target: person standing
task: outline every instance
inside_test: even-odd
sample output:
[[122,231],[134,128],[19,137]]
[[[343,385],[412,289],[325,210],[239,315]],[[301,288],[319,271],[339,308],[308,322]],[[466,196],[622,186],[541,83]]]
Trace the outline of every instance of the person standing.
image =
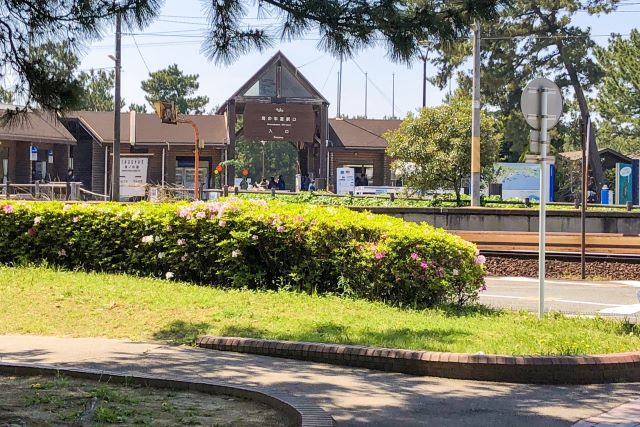
[[278,180],[278,189],[281,190],[285,190],[286,188],[285,182],[282,175],[279,175]]
[[69,168],[68,171],[66,178],[65,176],[66,188],[66,200],[69,200],[71,191],[71,184],[72,182],[76,182],[76,178],[75,178],[73,169]]

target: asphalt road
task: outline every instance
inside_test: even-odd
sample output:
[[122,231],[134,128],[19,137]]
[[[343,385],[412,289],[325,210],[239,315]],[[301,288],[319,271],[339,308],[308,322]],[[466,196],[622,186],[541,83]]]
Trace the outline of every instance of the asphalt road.
[[[602,282],[578,281],[549,280],[545,281],[545,310],[562,312],[570,314],[577,314],[640,318],[640,281],[624,281]],[[523,309],[534,312],[538,312],[538,279],[516,277],[512,278],[504,277],[488,277],[486,281],[488,289],[480,294],[480,302],[487,305],[500,308]]]

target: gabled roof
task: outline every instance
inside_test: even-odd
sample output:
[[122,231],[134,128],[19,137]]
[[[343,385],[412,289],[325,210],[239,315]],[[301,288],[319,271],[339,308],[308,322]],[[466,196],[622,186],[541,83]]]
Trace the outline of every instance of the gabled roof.
[[[194,144],[194,133],[192,127],[187,124],[174,125],[161,123],[160,119],[154,114],[136,113],[136,144],[151,144],[156,143],[160,144],[169,143],[190,145]],[[80,111],[67,114],[68,119],[77,119],[82,125],[98,142],[113,143],[114,118],[114,112],[102,112]],[[198,125],[201,139],[208,145],[221,145],[225,143],[226,135],[226,123],[223,116],[215,115],[186,115]],[[130,140],[130,112],[121,113],[121,140],[124,144]]]
[[[251,77],[235,92],[227,99],[230,100],[235,99],[238,97],[252,97],[245,94],[268,72],[272,66],[279,64],[294,77],[296,81],[302,85],[311,96],[313,98],[321,100],[328,104],[328,101],[324,97],[298,69],[280,50],[274,55]],[[217,111],[218,114],[223,114],[226,108],[226,101]],[[257,98],[262,96],[256,95]]]
[[[634,157],[626,156],[612,149],[609,148],[599,149],[599,156],[608,155],[612,156],[620,160],[625,162],[630,163]],[[580,150],[578,151],[574,151],[559,153],[562,156],[568,159],[568,160],[577,161],[582,159],[582,151]]]
[[397,129],[403,120],[389,119],[329,119],[329,138],[334,148],[359,149],[386,149],[388,142],[381,136],[387,131]]
[[[74,145],[77,141],[62,124],[54,114],[38,111],[29,111],[22,117],[16,118],[16,121],[6,125],[0,125],[0,140],[6,140],[23,141],[37,143],[56,143]],[[0,115],[4,114],[6,110],[0,108]]]

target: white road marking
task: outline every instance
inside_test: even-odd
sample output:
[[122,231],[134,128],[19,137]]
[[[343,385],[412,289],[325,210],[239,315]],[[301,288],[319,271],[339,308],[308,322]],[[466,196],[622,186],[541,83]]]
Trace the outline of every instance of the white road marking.
[[[625,286],[640,287],[640,282],[636,281],[622,281],[600,282],[562,281],[546,279],[545,284],[562,285],[570,285],[592,287],[615,287],[621,285]],[[486,280],[488,283],[495,282],[508,282],[515,283],[519,282],[536,284],[539,283],[539,279],[535,278],[517,277],[487,277]]]
[[560,299],[548,299],[545,301],[551,301],[568,303],[577,304],[590,305],[594,305],[612,307],[620,307],[620,305],[618,304],[610,304],[600,303],[581,301],[572,300]]
[[[621,307],[628,307],[623,305],[617,304],[610,304],[582,301],[559,299],[547,298],[544,302],[561,302],[566,303],[588,305],[592,305],[608,307],[616,308]],[[502,298],[506,299],[527,300],[536,300],[537,302],[537,297],[533,296],[528,297],[518,296],[501,295],[487,294],[481,294],[480,297]],[[640,305],[638,303],[638,308]],[[640,312],[640,308],[638,309]]]
[[484,294],[484,293],[479,296],[481,297],[488,297],[497,298],[516,299],[532,299],[532,297],[524,297],[514,296],[502,295]]
[[640,312],[640,304],[634,304],[632,305],[625,305],[604,309],[599,311],[600,313],[607,314],[634,314]]
[[640,287],[640,281],[630,280],[622,280],[618,281],[613,281],[610,283],[620,284],[632,287]]

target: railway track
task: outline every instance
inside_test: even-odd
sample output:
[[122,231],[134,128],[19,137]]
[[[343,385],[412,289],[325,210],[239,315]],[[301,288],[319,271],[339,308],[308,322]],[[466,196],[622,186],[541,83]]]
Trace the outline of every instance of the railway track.
[[[538,233],[532,232],[472,231],[452,230],[450,232],[476,244],[483,255],[494,257],[527,259],[538,258]],[[640,235],[589,233],[586,236],[586,260],[591,261],[604,261],[634,263],[640,263]],[[581,236],[579,233],[547,233],[546,242],[547,258],[565,261],[580,261]]]

